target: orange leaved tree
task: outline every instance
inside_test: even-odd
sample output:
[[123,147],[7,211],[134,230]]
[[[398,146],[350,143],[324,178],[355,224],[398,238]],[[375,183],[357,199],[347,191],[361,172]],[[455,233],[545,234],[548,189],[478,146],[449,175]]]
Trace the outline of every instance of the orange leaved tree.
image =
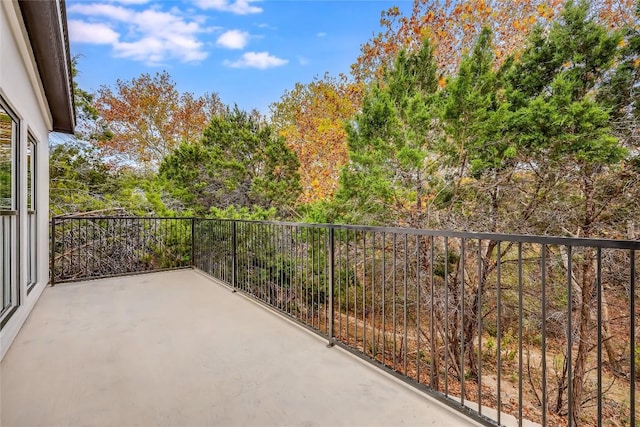
[[360,104],[361,86],[347,80],[344,74],[335,79],[326,75],[321,79],[317,79],[308,84],[297,83],[291,91],[287,91],[278,102],[271,105],[271,119],[280,136],[284,137],[288,146],[296,153],[300,162],[300,176],[303,189],[299,201],[305,203],[325,199],[332,196],[337,187],[339,172],[348,159],[344,122],[353,116]]
[[217,94],[206,94],[198,98],[190,93],[180,93],[168,73],[164,71],[155,75],[143,74],[129,81],[118,80],[114,88],[103,86],[98,91],[95,105],[102,123],[108,130],[108,138],[100,138],[95,144],[102,149],[104,154],[112,157],[118,163],[134,164],[144,169],[155,169],[164,157],[182,142],[192,143],[200,139],[203,131],[209,121],[211,116],[220,112],[223,106]]

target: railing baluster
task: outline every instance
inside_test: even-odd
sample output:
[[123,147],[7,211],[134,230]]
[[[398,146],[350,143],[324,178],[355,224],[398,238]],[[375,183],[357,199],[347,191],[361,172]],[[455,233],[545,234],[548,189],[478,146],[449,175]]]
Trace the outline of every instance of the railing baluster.
[[[358,291],[356,286],[353,293],[354,297],[354,314],[355,334],[354,338],[355,342],[355,348],[358,349],[358,323],[359,319],[358,312]],[[353,267],[354,275],[354,281],[357,286],[358,280],[358,235],[357,230],[354,230],[354,269]]]
[[329,230],[329,250],[328,248],[329,255],[329,259],[328,263],[329,267],[329,329],[328,327],[329,344],[333,346],[334,336],[335,336],[334,331],[334,299],[335,277],[335,258],[334,254],[335,248],[335,230],[332,226]]
[[51,239],[50,262],[50,272],[51,270],[50,277],[51,275],[50,282],[50,286],[55,286],[56,280],[56,266],[55,262],[56,248],[56,223],[57,217],[53,216],[51,220]]
[[404,332],[403,353],[404,375],[407,376],[408,362],[408,262],[408,235],[404,233],[404,245],[403,256],[404,258],[403,267],[403,324]]
[[478,238],[478,252],[477,250],[478,268],[477,299],[477,330],[478,340],[477,381],[478,389],[477,393],[478,399],[478,411],[479,415],[482,415],[482,346],[483,322],[482,301],[484,278],[483,269],[482,246],[482,240]]
[[397,336],[396,331],[397,331],[396,300],[396,293],[397,261],[396,252],[397,254],[397,234],[393,232],[393,243],[392,266],[392,311],[393,327],[392,331],[393,335],[393,371],[397,370],[396,365],[396,357],[397,349],[396,340]]
[[381,245],[382,251],[382,279],[381,283],[382,297],[382,306],[381,310],[382,314],[382,353],[381,362],[383,365],[387,365],[386,360],[386,317],[385,304],[387,283],[386,272],[386,234],[384,231],[382,234],[382,241]]
[[366,355],[367,351],[366,336],[366,297],[367,279],[366,244],[366,232],[363,232],[362,239],[362,257],[363,273],[362,296],[362,309],[363,331],[363,351]]
[[636,347],[636,325],[635,321],[636,317],[636,291],[635,289],[636,285],[635,281],[636,277],[635,250],[631,249],[629,254],[630,260],[630,265],[629,269],[630,273],[630,303],[629,305],[630,321],[629,329],[630,333],[630,341],[629,339],[630,350],[630,427],[635,427],[636,425],[637,408],[636,407],[638,403],[636,399],[636,385],[639,381],[635,378],[638,374],[638,368],[636,365],[636,358],[640,357],[635,353],[639,350]]
[[502,339],[501,322],[502,303],[501,298],[502,289],[501,284],[502,276],[501,241],[498,241],[496,246],[497,260],[497,280],[496,284],[497,288],[496,319],[496,333],[497,371],[497,422],[499,426],[501,424],[502,402],[501,389],[502,366],[501,343]]
[[448,238],[446,235],[444,238],[443,258],[444,278],[444,296],[445,300],[444,307],[444,366],[445,396],[449,396],[449,350],[449,314],[449,274],[448,270],[449,258],[449,249]]
[[420,322],[421,300],[420,285],[421,287],[420,278],[420,236],[416,236],[416,246],[415,250],[416,256],[416,305],[415,303],[416,311],[416,381],[421,384],[420,377],[421,352],[420,345]]
[[235,292],[238,287],[238,260],[237,256],[238,252],[237,241],[237,222],[233,220],[232,225],[232,243],[231,241],[232,249],[232,286]]
[[429,236],[429,290],[430,294],[429,301],[430,299],[429,309],[430,333],[429,331],[430,339],[430,364],[429,368],[430,372],[430,388],[437,391],[436,384],[437,367],[435,365],[435,348],[436,340],[435,330],[434,297],[435,292],[434,277],[434,249],[435,247],[434,236]]
[[377,360],[378,353],[379,337],[379,330],[376,337],[376,313],[375,306],[376,294],[375,279],[377,275],[376,272],[376,266],[375,262],[376,258],[376,232],[372,232],[371,245],[371,263],[372,261],[371,270],[371,307],[372,341],[372,355],[374,360]]
[[[573,296],[572,291],[572,287],[573,270],[572,261],[573,255],[572,250],[572,246],[568,245],[567,248],[567,328],[566,332],[567,336],[567,354],[565,362],[567,365],[567,370],[568,374],[567,379],[568,407],[568,426],[571,427],[575,425],[573,406],[573,387],[572,364],[573,327],[572,322],[572,300]],[[579,339],[586,339],[586,337],[582,337]]]
[[597,297],[597,376],[597,426],[602,427],[602,366],[602,301],[602,255],[601,248],[597,248],[596,275]]
[[542,426],[545,427],[547,424],[547,411],[548,407],[547,402],[547,378],[546,333],[546,290],[547,248],[547,244],[542,244],[541,249],[541,328],[541,338],[542,368],[542,400],[541,404],[542,408]]
[[465,320],[465,277],[464,273],[465,263],[465,238],[460,238],[460,245],[461,251],[459,279],[460,283],[460,294],[459,298],[460,312],[459,320],[460,328],[460,379],[461,386],[460,401],[461,406],[465,406],[465,360],[464,356],[465,348],[465,328],[464,324]]
[[522,261],[523,263],[522,250],[522,242],[518,242],[518,247],[518,294],[518,418],[517,416],[518,427],[522,427],[523,423],[523,322],[524,318],[523,307],[523,268]]

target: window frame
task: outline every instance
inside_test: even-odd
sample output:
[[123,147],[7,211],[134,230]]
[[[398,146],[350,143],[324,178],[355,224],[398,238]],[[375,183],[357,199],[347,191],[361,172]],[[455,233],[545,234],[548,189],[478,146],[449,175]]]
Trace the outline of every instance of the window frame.
[[[22,124],[20,118],[14,111],[6,100],[0,95],[0,108],[12,122],[10,163],[11,161],[11,199],[10,206],[0,208],[0,216],[2,223],[2,238],[0,242],[2,253],[8,253],[9,257],[3,256],[3,274],[1,278],[2,284],[2,306],[0,306],[0,330],[4,327],[21,304],[20,267],[21,252],[20,235],[21,230],[20,225],[20,204],[21,134]],[[8,240],[4,236],[5,226],[8,230]],[[7,295],[8,304],[4,301]]]
[[37,243],[38,229],[37,221],[38,223],[37,210],[38,206],[37,199],[38,190],[37,179],[38,175],[37,171],[38,159],[37,151],[39,142],[30,131],[27,135],[25,156],[26,166],[26,184],[24,189],[26,192],[26,213],[27,221],[26,228],[27,232],[26,249],[26,278],[27,296],[37,283],[38,279],[37,269],[38,263],[38,247]]

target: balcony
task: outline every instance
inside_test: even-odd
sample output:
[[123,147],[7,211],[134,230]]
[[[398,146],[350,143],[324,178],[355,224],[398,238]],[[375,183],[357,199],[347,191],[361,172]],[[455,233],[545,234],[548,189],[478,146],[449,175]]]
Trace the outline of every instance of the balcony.
[[444,426],[470,425],[463,418],[388,375],[367,365],[340,348],[326,348],[326,341],[216,281],[192,270],[182,270],[59,285],[47,289],[2,363],[2,426],[64,425],[156,426],[257,425],[308,425],[383,426],[433,423]]
[[61,217],[52,221],[51,281],[54,286],[47,289],[2,363],[2,425],[64,424],[135,425],[413,425],[431,423],[438,425],[637,425],[640,415],[636,393],[640,379],[640,306],[638,299],[640,241],[577,239],[349,226],[175,218]]

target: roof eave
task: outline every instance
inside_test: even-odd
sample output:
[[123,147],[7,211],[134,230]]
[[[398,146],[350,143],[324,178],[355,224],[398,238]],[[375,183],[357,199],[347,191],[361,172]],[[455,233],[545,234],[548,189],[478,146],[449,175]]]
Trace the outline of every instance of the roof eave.
[[18,0],[37,66],[52,117],[52,131],[72,134],[74,131],[76,118],[73,91],[72,73],[65,5],[65,0],[38,1]]

